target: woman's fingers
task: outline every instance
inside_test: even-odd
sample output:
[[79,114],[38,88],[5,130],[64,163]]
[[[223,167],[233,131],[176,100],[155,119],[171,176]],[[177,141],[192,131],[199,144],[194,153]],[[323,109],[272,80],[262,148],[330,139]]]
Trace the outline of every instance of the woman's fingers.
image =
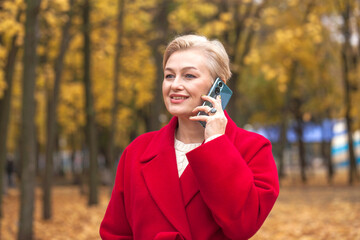
[[218,111],[220,107],[221,110],[222,109],[221,102],[221,98],[219,94],[216,98],[216,99],[209,96],[204,95],[203,97],[202,95],[202,99],[211,103],[213,107],[217,109]]
[[211,109],[211,107],[207,106],[199,106],[197,107],[191,112],[195,113],[202,112],[209,113],[209,112]]
[[200,116],[195,115],[197,116],[192,116],[188,119],[195,121],[200,121],[207,122],[209,117],[210,116],[204,115],[198,115]]

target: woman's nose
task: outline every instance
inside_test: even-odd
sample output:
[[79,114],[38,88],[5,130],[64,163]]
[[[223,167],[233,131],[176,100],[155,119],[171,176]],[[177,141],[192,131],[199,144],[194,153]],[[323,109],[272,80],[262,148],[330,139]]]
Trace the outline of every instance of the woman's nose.
[[172,88],[175,89],[183,89],[183,79],[181,77],[177,76],[172,83]]

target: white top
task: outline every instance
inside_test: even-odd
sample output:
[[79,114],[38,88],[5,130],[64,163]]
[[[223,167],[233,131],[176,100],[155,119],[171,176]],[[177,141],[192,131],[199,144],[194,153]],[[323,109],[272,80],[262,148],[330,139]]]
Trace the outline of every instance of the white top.
[[201,145],[203,143],[194,143],[186,144],[180,141],[175,138],[175,149],[177,165],[179,177],[181,176],[188,164],[188,160],[186,156],[186,152],[187,153]]
[[[186,144],[175,138],[175,144],[174,144],[176,156],[177,165],[179,177],[181,176],[188,164],[189,163],[187,157],[186,158],[186,153],[187,153],[201,145],[203,143],[194,143]],[[214,139],[219,136],[221,136],[221,134],[217,135],[215,135],[209,138],[205,141],[205,143]]]

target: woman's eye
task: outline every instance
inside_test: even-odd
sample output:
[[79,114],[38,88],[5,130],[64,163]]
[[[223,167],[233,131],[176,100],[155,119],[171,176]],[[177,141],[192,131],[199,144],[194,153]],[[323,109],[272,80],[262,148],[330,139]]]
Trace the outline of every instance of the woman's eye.
[[171,79],[175,77],[173,74],[166,74],[165,77],[167,79]]
[[195,76],[191,74],[186,74],[185,77],[188,78],[195,78]]

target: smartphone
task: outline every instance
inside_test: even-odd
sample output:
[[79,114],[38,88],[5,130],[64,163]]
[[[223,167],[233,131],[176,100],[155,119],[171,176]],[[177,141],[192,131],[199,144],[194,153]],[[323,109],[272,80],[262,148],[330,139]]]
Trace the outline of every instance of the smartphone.
[[[216,78],[208,94],[207,95],[211,97],[216,98],[219,94],[221,97],[221,101],[223,111],[224,110],[230,99],[233,93],[231,89],[219,78]],[[203,106],[207,106],[212,107],[212,105],[209,101],[205,101],[203,104]],[[201,115],[209,115],[201,110],[198,114],[198,116]],[[205,127],[207,122],[199,121],[202,126]]]

